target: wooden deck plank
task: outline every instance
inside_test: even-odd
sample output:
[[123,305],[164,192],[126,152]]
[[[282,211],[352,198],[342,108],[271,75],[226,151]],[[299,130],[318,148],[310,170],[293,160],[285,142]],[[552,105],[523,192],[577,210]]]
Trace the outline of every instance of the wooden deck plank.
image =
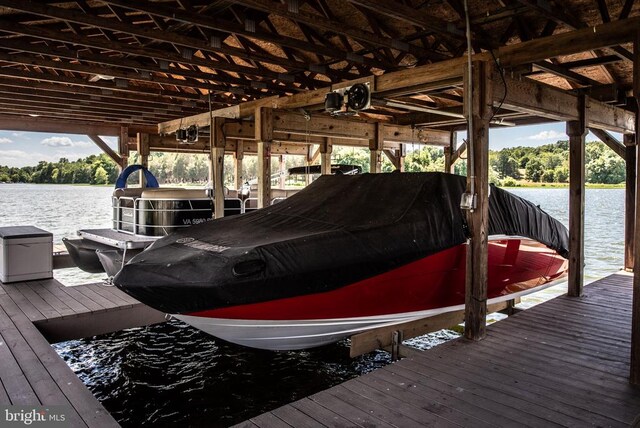
[[69,286],[60,288],[59,291],[68,295],[85,307],[91,312],[100,311],[105,310],[102,306],[92,300],[80,292],[78,287],[82,286]]
[[99,284],[93,284],[91,285],[83,286],[95,292],[111,302],[115,305],[119,307],[129,307],[133,306],[133,304],[120,296],[116,293],[112,292],[112,287]]
[[84,286],[77,286],[73,288],[79,293],[83,295],[96,304],[100,306],[101,309],[106,310],[112,309],[118,306],[114,304],[114,303],[106,299],[92,290]]
[[0,376],[0,405],[11,405],[11,402],[5,388],[1,375]]
[[76,312],[65,302],[61,300],[58,296],[54,295],[49,288],[38,282],[34,281],[27,284],[29,287],[44,300],[50,304],[61,316],[70,316],[75,315]]
[[[59,385],[50,376],[45,365],[40,359],[41,355],[31,348],[23,334],[32,334],[28,331],[22,331],[15,325],[10,327],[5,325],[2,330],[2,335],[5,342],[10,349],[26,378],[37,397],[37,401],[33,402],[26,402],[21,404],[28,405],[36,405],[40,404],[57,405],[66,405],[71,411],[73,408],[70,402],[62,391]],[[73,412],[67,416],[71,424],[75,426],[82,426],[86,425],[78,413]],[[11,312],[11,305],[7,305],[10,309],[1,311],[0,316],[13,319]],[[15,305],[15,310],[22,316],[33,330],[37,333],[35,328],[19,309]],[[42,338],[43,343],[49,344]]]
[[103,291],[105,297],[112,296],[122,302],[122,304],[128,304],[132,305],[135,304],[139,304],[140,302],[119,289],[114,285],[107,285],[103,283],[97,284],[88,284],[94,286],[99,286],[99,289]]
[[[36,328],[13,302],[8,302],[3,307],[6,313],[22,336],[26,345],[24,354],[20,351],[20,358],[29,357],[32,353],[38,361],[29,361],[34,364],[23,370],[43,404],[69,404],[77,413],[79,419],[75,424],[102,427],[117,427],[118,424],[82,383],[79,379],[56,353]],[[37,376],[36,382],[31,381],[30,376]],[[3,335],[13,330],[3,330]],[[44,389],[42,395],[38,390]]]
[[65,292],[62,288],[67,288],[61,285],[60,287],[46,287],[46,290],[63,302],[76,314],[89,313],[92,311],[81,303],[75,298],[69,294]]
[[310,399],[323,406],[329,409],[358,426],[365,426],[388,427],[392,427],[393,425],[379,419],[363,410],[353,406],[331,393],[333,389],[329,389],[320,393],[312,395]]
[[311,400],[307,398],[291,403],[291,406],[308,415],[322,422],[323,425],[335,428],[347,428],[352,427],[355,425],[339,415]]
[[[403,402],[428,412],[438,415],[447,420],[462,426],[471,426],[479,428],[491,428],[495,426],[493,423],[488,423],[481,419],[482,415],[475,414],[475,415],[465,413],[459,409],[452,405],[453,397],[441,396],[427,393],[432,391],[428,391],[420,390],[419,394],[416,385],[408,384],[401,382],[404,386],[399,386],[392,381],[387,381],[385,377],[381,376],[364,376],[357,379],[358,382],[363,383],[385,394],[388,394]],[[384,371],[379,371],[375,374],[382,374]],[[518,426],[514,421],[513,426]]]
[[[618,377],[613,375],[600,373],[556,360],[553,365],[547,364],[548,359],[543,356],[535,357],[535,353],[524,353],[529,355],[520,355],[517,361],[504,358],[505,349],[497,347],[495,341],[490,342],[488,337],[488,342],[492,346],[486,346],[481,349],[474,350],[475,356],[491,362],[497,366],[520,370],[545,378],[556,379],[560,382],[572,383],[574,377],[579,379],[585,388],[613,398],[621,399],[629,399],[632,390],[625,377]],[[538,366],[546,364],[544,371],[538,371]],[[573,378],[565,378],[566,374],[571,373]],[[505,352],[513,352],[508,350]]]
[[291,406],[320,422],[331,415],[340,415],[342,423],[364,426],[381,425],[409,426],[418,421],[431,426],[439,423],[466,426],[550,427],[557,426],[629,426],[640,412],[640,390],[628,385],[632,276],[616,274],[590,284],[581,298],[560,297],[533,307],[489,326],[487,338],[483,341],[471,343],[460,339],[446,343],[428,351],[411,351],[410,357],[277,410],[281,414],[287,414],[286,409]]
[[256,426],[262,428],[291,428],[291,426],[277,417],[271,413],[266,413],[251,419],[250,422]]
[[[527,376],[518,371],[505,372],[492,368],[491,362],[487,363],[483,361],[477,366],[470,363],[464,358],[456,358],[456,352],[449,352],[443,357],[433,353],[428,353],[415,360],[418,364],[422,364],[430,370],[436,370],[450,375],[457,376],[462,373],[471,380],[469,384],[493,389],[528,403],[542,406],[549,414],[539,413],[551,421],[559,422],[563,425],[579,427],[592,423],[604,426],[626,426],[630,421],[625,421],[630,416],[632,420],[636,412],[629,416],[630,409],[626,406],[622,406],[623,410],[619,409],[619,417],[610,413],[614,400],[605,401],[604,397],[600,396],[596,398],[587,394],[580,394],[576,388],[572,388],[570,397],[566,393],[566,388],[553,389],[550,382],[536,382],[532,376]],[[470,352],[462,352],[465,357]],[[528,407],[521,406],[525,412]],[[543,366],[537,368],[543,371]]]
[[32,321],[36,321],[45,319],[44,315],[18,290],[15,284],[2,284],[7,293],[6,296],[9,296],[11,300],[17,304],[25,315]]
[[45,319],[60,317],[61,315],[58,311],[53,308],[49,303],[44,300],[36,293],[29,287],[28,283],[22,283],[20,287],[16,287],[19,292],[41,312]]
[[[388,394],[386,394],[367,384],[354,379],[343,384],[344,388],[358,399],[362,397],[372,402],[372,407],[376,407],[380,412],[380,409],[387,409],[388,417],[382,418],[388,421],[403,426],[418,426],[427,425],[435,427],[458,427],[460,425],[437,414],[412,405],[400,399]],[[395,417],[399,413],[401,417]]]
[[8,317],[0,307],[0,361],[0,378],[4,386],[3,390],[6,397],[6,403],[3,398],[5,404],[27,404],[40,403],[36,395],[11,351],[9,344],[2,335],[1,331],[13,327],[8,325]]
[[315,428],[323,424],[319,421],[311,417],[292,406],[284,406],[272,411],[272,414],[290,426],[298,428]]

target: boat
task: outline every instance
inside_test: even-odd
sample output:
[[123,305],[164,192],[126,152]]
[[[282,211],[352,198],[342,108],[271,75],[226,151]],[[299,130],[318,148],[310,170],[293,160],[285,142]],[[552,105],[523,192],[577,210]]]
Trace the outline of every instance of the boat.
[[[175,230],[211,220],[213,216],[214,201],[205,189],[161,188],[152,173],[142,165],[131,165],[123,170],[116,181],[115,189],[112,195],[112,205],[113,215],[111,228],[97,229],[82,229],[78,231],[79,239],[62,239],[74,264],[83,271],[94,273],[106,272],[109,277],[114,276],[126,262],[160,237],[165,236]],[[225,200],[225,213],[229,215],[241,213],[242,200],[230,194]],[[127,188],[127,178],[136,171],[143,171],[146,187]]]
[[[395,173],[322,176],[305,189],[279,203],[242,216],[218,219],[175,232],[154,242],[148,249],[131,259],[113,279],[116,286],[138,300],[212,335],[240,345],[271,350],[305,349],[331,343],[368,329],[405,322],[464,308],[465,266],[467,242],[465,213],[459,205],[467,183],[464,177],[442,173]],[[542,288],[564,278],[567,270],[568,234],[566,227],[532,203],[499,188],[490,186],[488,303],[510,299]]]

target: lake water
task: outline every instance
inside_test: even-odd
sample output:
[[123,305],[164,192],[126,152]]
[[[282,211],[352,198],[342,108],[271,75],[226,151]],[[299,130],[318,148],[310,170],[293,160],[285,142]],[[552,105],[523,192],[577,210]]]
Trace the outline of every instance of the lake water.
[[[348,358],[348,344],[344,342],[305,352],[269,352],[248,349],[223,342],[176,321],[160,325],[135,329],[52,345],[82,380],[124,427],[153,426],[227,426],[370,371],[390,362],[388,353],[376,352],[354,359]],[[107,227],[111,226],[110,187],[17,184],[0,186],[0,226],[19,225],[33,225],[52,232],[56,244],[64,237],[75,237],[76,229]],[[616,271],[623,266],[624,224],[624,189],[586,189],[586,260],[585,277],[588,282]],[[535,203],[566,225],[568,221],[568,189],[509,189],[514,193]],[[74,268],[55,271],[55,277],[65,284],[79,284],[103,279],[104,275],[89,275]],[[424,349],[458,336],[452,331],[442,331],[411,341],[411,345]],[[522,305],[526,307],[548,299],[566,291],[566,285],[559,285],[523,299]]]

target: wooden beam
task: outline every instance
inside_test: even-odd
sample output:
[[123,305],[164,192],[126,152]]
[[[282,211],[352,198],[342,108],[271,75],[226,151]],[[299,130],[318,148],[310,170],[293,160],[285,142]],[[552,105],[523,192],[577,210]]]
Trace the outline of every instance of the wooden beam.
[[[466,264],[465,309],[465,337],[472,340],[482,340],[486,334],[488,262],[489,170],[489,123],[492,112],[493,88],[493,67],[491,62],[487,62],[473,61],[471,82],[465,79],[465,93],[471,96],[471,111],[467,113],[472,116],[472,126],[469,133],[473,156],[468,158],[467,192],[471,193],[476,199],[476,208],[467,211],[467,223],[469,227],[470,242],[467,247]],[[469,91],[469,83],[473,87]],[[472,183],[475,188],[472,192]]]
[[611,149],[619,156],[623,159],[626,159],[627,151],[625,145],[619,141],[608,132],[600,129],[594,128],[589,128],[589,131],[592,133]]
[[569,167],[570,171],[569,198],[569,266],[568,295],[574,297],[582,296],[584,283],[584,216],[585,194],[585,137],[587,133],[586,124],[587,120],[586,101],[583,95],[580,99],[582,104],[581,109],[580,120],[566,122],[566,132],[569,137]]
[[[432,332],[453,327],[463,322],[465,318],[465,310],[458,310],[399,324],[378,328],[354,335],[350,337],[350,357],[353,358],[391,345],[393,332],[400,331],[404,340],[420,336]],[[487,309],[488,313],[498,312],[508,308],[508,302],[502,302],[489,305]]]
[[625,159],[626,166],[625,195],[625,226],[624,269],[633,273],[634,263],[634,239],[635,217],[636,183],[636,165],[637,147],[635,143],[635,136],[628,134],[624,136],[624,141],[626,154]]
[[163,122],[158,124],[157,134],[164,135],[174,133],[179,129],[183,129],[193,125],[200,127],[210,127],[211,118],[220,117],[231,119],[239,119],[254,115],[256,107],[273,107],[277,97],[267,97],[256,100],[243,103],[236,105],[214,110],[211,114],[208,112],[202,113],[184,118]]
[[[563,91],[557,88],[542,84],[527,78],[515,79],[505,75],[506,89],[503,83],[495,85],[494,96],[494,106],[498,106],[503,101],[503,106],[510,109],[560,121],[574,121],[579,119],[579,95]],[[591,99],[587,99],[588,107],[590,113],[588,126],[599,129],[607,129],[613,131],[625,133],[635,132],[634,115],[629,111]],[[497,82],[502,82],[500,75],[496,73],[493,79]]]
[[[52,120],[44,118],[22,117],[16,116],[14,117],[0,117],[0,129],[9,131],[20,131],[39,132],[62,133],[88,135],[92,134],[104,136],[120,136],[120,125],[107,124],[99,122],[64,120]],[[155,132],[155,126],[128,125],[130,133],[145,132]]]
[[242,35],[251,38],[273,43],[280,46],[326,56],[330,58],[337,58],[347,61],[356,59],[366,65],[384,68],[383,64],[376,60],[365,57],[357,58],[334,47],[321,45],[315,43],[278,34],[269,33],[259,28],[254,31],[249,31],[239,24],[222,20],[211,15],[201,15],[195,12],[149,2],[131,2],[127,0],[107,0],[108,3],[135,10],[139,10],[148,14],[216,31],[221,31],[226,33]]
[[102,140],[99,135],[93,134],[88,134],[87,136],[106,154],[111,158],[115,164],[122,167],[123,162],[121,157]]
[[502,66],[507,68],[522,64],[535,62],[551,58],[573,54],[623,44],[633,40],[635,31],[640,25],[640,17],[635,17],[612,22],[540,38],[517,44],[508,45],[495,50],[494,54]]
[[268,207],[271,202],[271,146],[273,138],[273,129],[274,117],[272,108],[258,107],[255,111],[256,133],[256,137],[258,156],[258,208]]

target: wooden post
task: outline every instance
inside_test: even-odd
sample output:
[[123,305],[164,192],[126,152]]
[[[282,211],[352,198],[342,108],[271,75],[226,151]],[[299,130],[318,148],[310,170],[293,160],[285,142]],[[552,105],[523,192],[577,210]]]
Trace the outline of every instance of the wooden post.
[[[633,297],[632,310],[632,323],[631,346],[630,371],[630,383],[636,385],[640,385],[640,226],[640,200],[640,173],[636,173],[636,208],[635,213],[636,217],[634,233],[634,248],[639,250],[634,253],[634,262]],[[633,88],[633,92],[636,103],[635,116],[635,140],[636,144],[640,143],[640,30],[636,30],[634,45]],[[640,155],[638,155],[636,160],[640,160]]]
[[331,175],[331,165],[332,145],[332,141],[328,138],[324,138],[324,140],[319,146],[321,166],[321,175]]
[[235,158],[234,179],[236,190],[240,190],[244,184],[243,167],[244,149],[242,140],[237,140],[236,145]]
[[[313,164],[314,160],[314,145],[310,143],[307,147],[307,153],[305,165],[307,166],[311,166]],[[305,186],[308,186],[312,181],[312,174],[305,174]]]
[[220,117],[215,117],[211,119],[210,128],[210,155],[212,170],[212,183],[214,191],[214,214],[215,218],[219,218],[224,217],[224,200],[225,196],[224,187],[224,170],[225,140],[223,128],[225,119]]
[[128,146],[129,138],[129,134],[128,127],[124,126],[120,126],[120,133],[118,143],[118,151],[121,157],[121,162],[119,165],[120,170],[124,169],[128,165],[129,149],[129,144]]
[[[471,111],[466,113],[472,115],[473,123],[469,133],[471,137],[469,142],[474,146],[468,157],[467,192],[471,192],[472,179],[475,187],[476,207],[467,212],[467,222],[469,226],[470,241],[467,248],[466,263],[465,310],[465,337],[472,340],[482,340],[486,334],[487,294],[488,270],[488,245],[489,163],[488,159],[489,135],[489,122],[492,112],[493,89],[492,74],[492,62],[474,62],[472,66],[472,90],[465,90],[465,97],[471,92]],[[465,78],[465,85],[468,89],[468,78]]]
[[370,173],[380,173],[381,171],[382,162],[383,138],[383,124],[379,123],[376,123],[376,131],[375,138],[370,141]]
[[445,165],[444,172],[449,173],[453,173],[454,167],[454,162],[453,155],[455,151],[457,136],[457,131],[450,131],[450,140],[449,145],[444,147]]
[[[137,150],[139,157],[139,161],[142,166],[148,167],[149,145],[149,134],[143,133],[137,133]],[[146,187],[146,182],[144,172],[140,169],[139,176],[139,182],[141,187]]]
[[406,150],[406,146],[404,143],[400,143],[400,147],[397,151],[397,163],[396,168],[401,172],[405,172],[405,164]]
[[636,183],[636,164],[637,148],[635,144],[634,136],[630,134],[624,134],[623,139],[625,147],[626,174],[625,197],[625,246],[624,267],[626,271],[632,272],[634,267],[634,238]]
[[569,255],[568,296],[577,297],[582,295],[584,283],[584,230],[585,180],[585,137],[587,133],[586,122],[586,101],[584,96],[579,96],[578,101],[578,109],[580,120],[566,122],[566,132],[569,137],[569,144],[570,148],[569,159],[570,178],[569,187]]
[[285,182],[286,176],[285,178],[286,172],[285,163],[285,159],[284,155],[279,155],[279,187],[282,189],[286,188],[285,187]]
[[255,127],[257,147],[258,163],[258,208],[268,207],[271,202],[271,143],[273,139],[273,110],[270,108],[258,107],[255,111]]

